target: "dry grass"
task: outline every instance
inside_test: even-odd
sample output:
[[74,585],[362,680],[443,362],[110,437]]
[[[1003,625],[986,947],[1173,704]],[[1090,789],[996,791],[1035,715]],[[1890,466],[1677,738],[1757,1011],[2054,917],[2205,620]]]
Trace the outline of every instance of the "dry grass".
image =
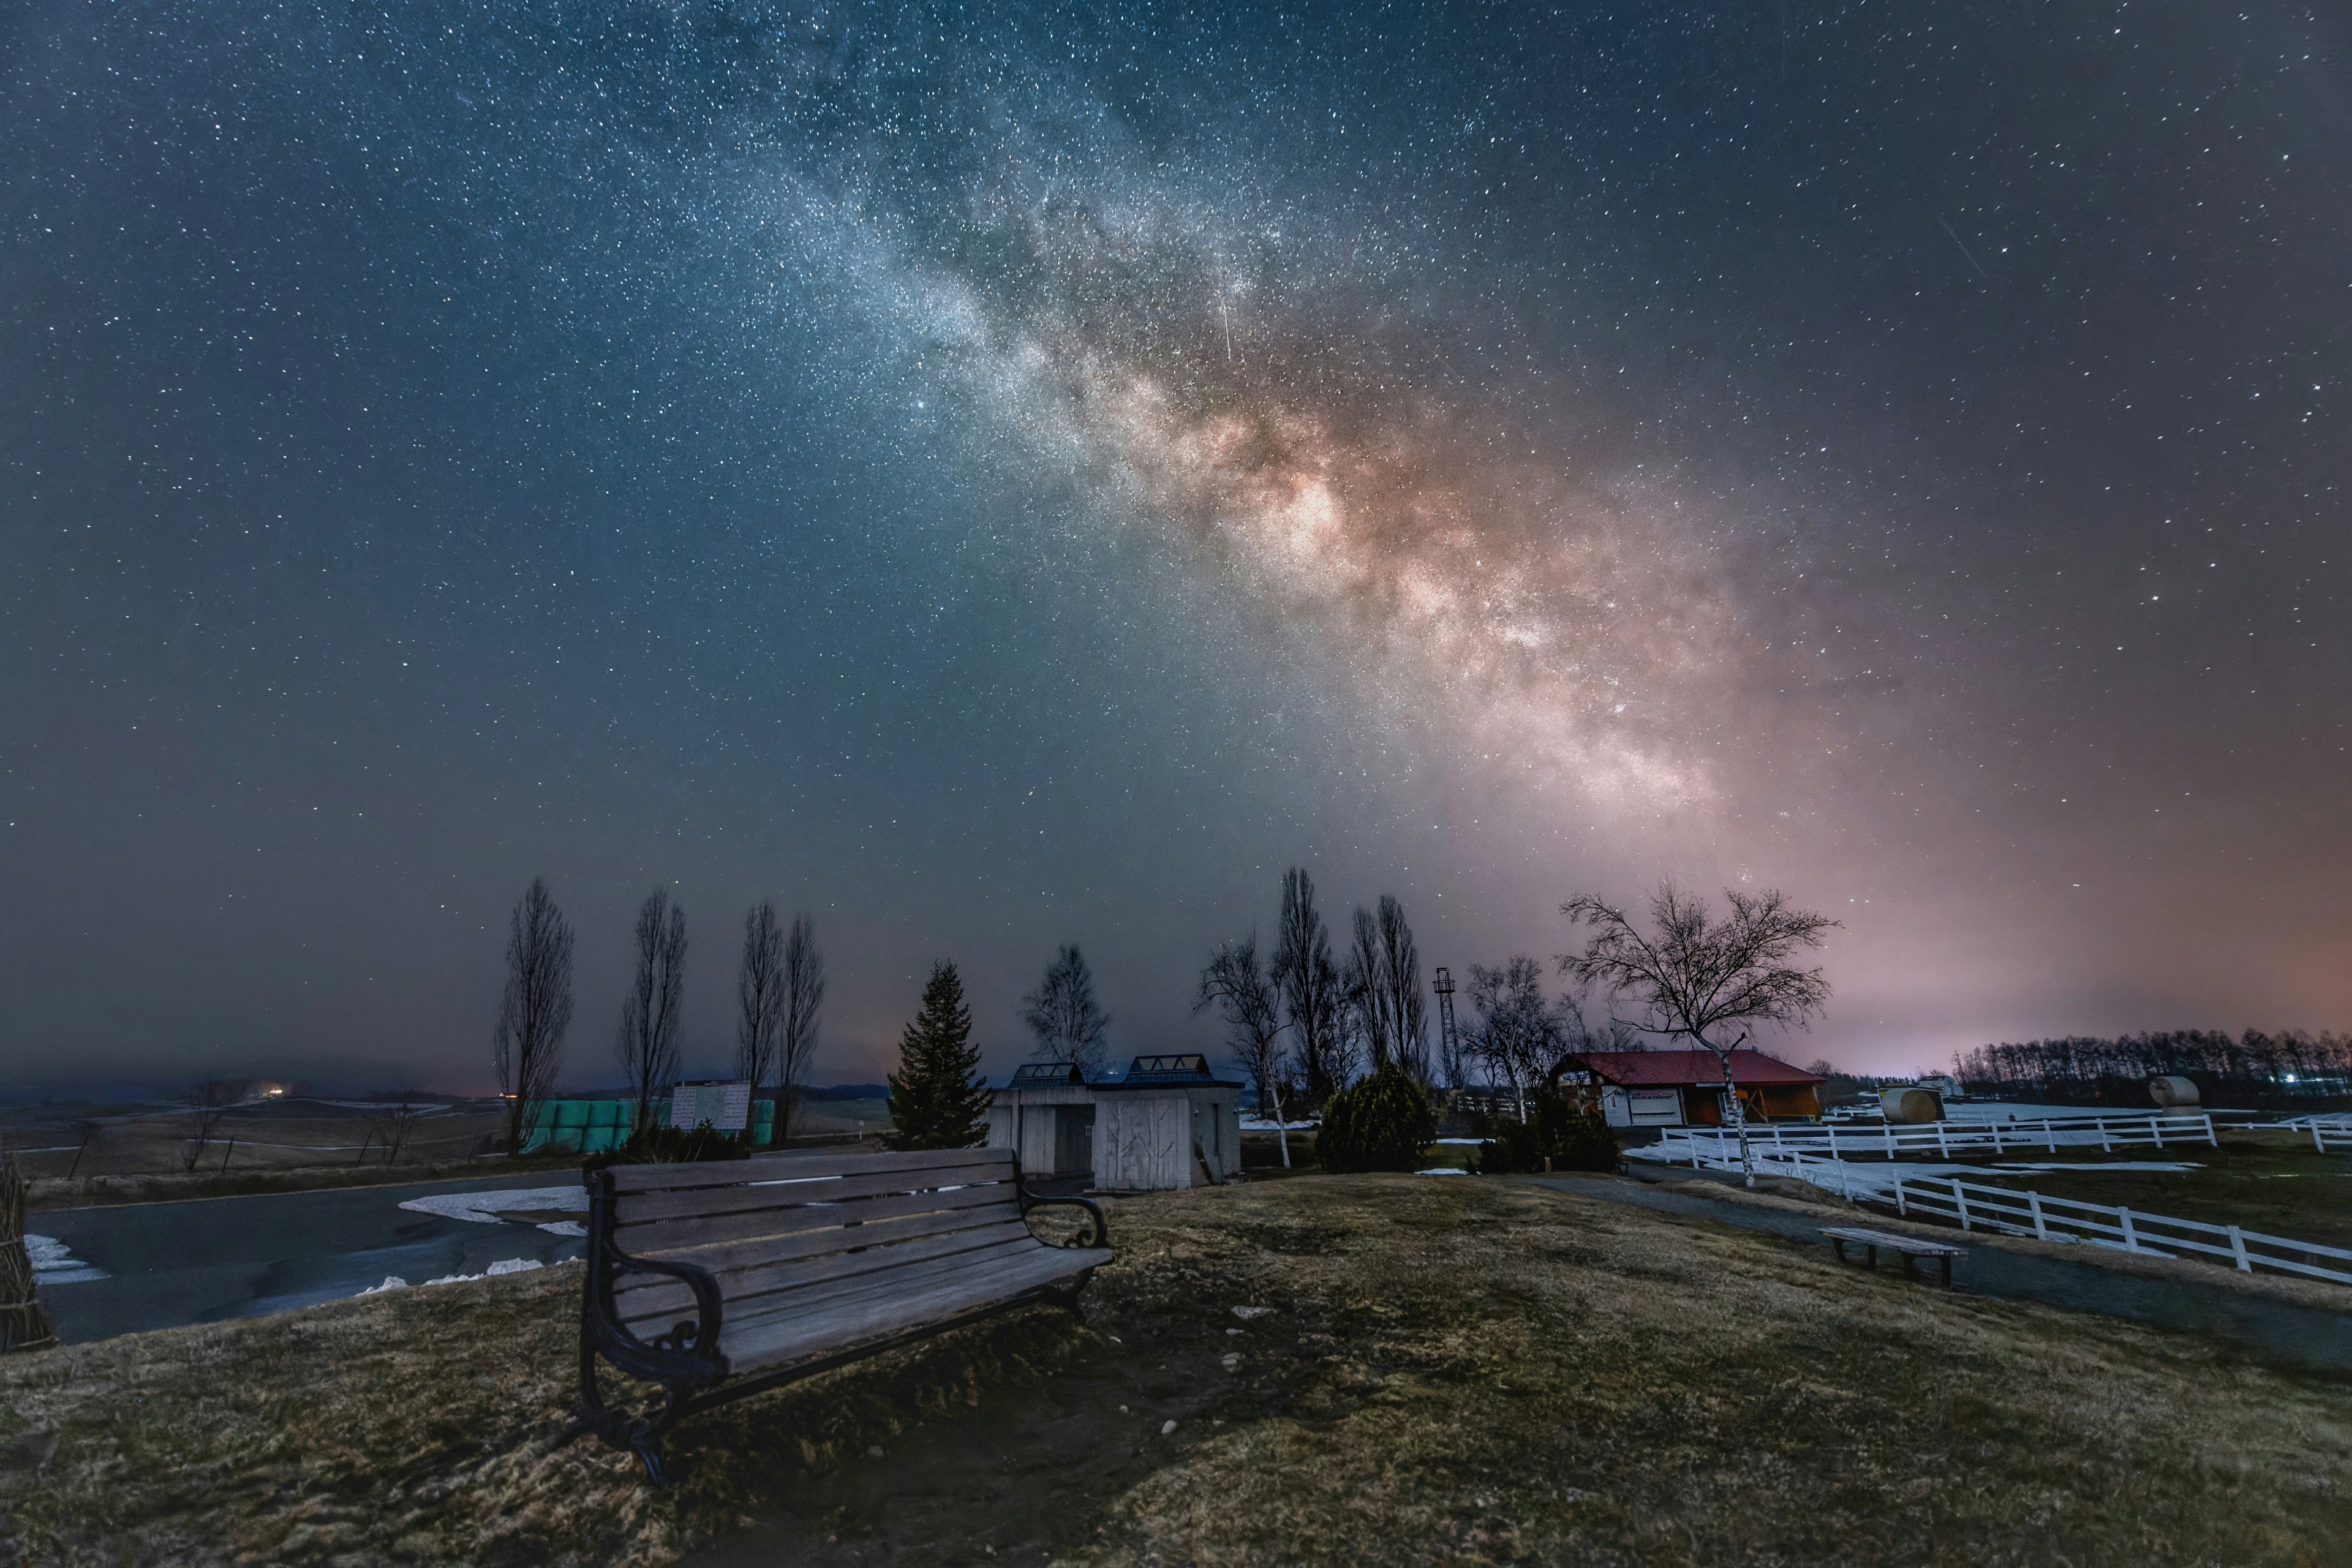
[[[1042,1311],[699,1418],[673,1444],[688,1478],[674,1494],[650,1493],[614,1455],[585,1445],[550,1454],[543,1441],[563,1420],[575,1341],[576,1270],[393,1295],[229,1325],[151,1334],[26,1357],[0,1368],[0,1506],[36,1563],[659,1563],[809,1499],[825,1477],[908,1426],[970,1437],[937,1445],[922,1484],[945,1562],[969,1561],[986,1524],[992,1447],[1055,1444],[1103,1485],[1030,1545],[1069,1563],[2322,1563],[2352,1560],[2352,1394],[2338,1384],[2260,1365],[2199,1341],[2038,1308],[1938,1294],[1775,1242],[1500,1182],[1315,1178],[1124,1202],[1112,1215],[1121,1255],[1090,1295],[1091,1332]],[[1023,1389],[1109,1364],[1139,1369],[1138,1407],[1022,1427]],[[1278,1309],[1231,1336],[1239,1302]]]

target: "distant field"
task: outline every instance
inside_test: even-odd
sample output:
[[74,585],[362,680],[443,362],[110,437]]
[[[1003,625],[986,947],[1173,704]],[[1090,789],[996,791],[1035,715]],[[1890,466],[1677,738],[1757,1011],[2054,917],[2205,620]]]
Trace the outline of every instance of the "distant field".
[[[2096,1150],[2063,1150],[2055,1156],[2033,1151],[1969,1160],[1978,1164],[2028,1163],[2057,1165],[2060,1169],[1969,1178],[1997,1185],[2215,1225],[2233,1225],[2271,1235],[2340,1247],[2352,1247],[2352,1152],[2319,1153],[2287,1133],[2225,1136],[2217,1149],[2200,1145],[2158,1151],[2139,1146],[2105,1154]],[[2179,1162],[2198,1167],[2192,1172],[2151,1172],[2112,1169],[2114,1162]]]
[[[402,1130],[386,1108],[307,1099],[243,1103],[229,1110],[215,1127],[194,1169],[209,1175],[387,1163],[391,1138],[400,1137],[398,1163],[406,1166],[467,1159],[495,1153],[503,1131],[503,1109],[493,1103],[445,1099],[422,1102],[433,1107]],[[161,1175],[187,1171],[194,1146],[189,1113],[179,1108],[151,1105],[54,1104],[0,1108],[0,1147],[15,1152],[25,1173],[33,1178]],[[886,1099],[810,1100],[795,1118],[795,1136],[877,1132],[889,1125]]]

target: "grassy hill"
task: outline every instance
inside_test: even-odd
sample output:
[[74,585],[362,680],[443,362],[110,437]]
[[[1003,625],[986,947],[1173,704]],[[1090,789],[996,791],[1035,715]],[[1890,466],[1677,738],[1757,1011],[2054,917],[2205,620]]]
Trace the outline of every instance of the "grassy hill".
[[2315,1563],[2345,1561],[2352,1531],[2352,1390],[2196,1339],[2047,1309],[1939,1293],[1772,1240],[1495,1181],[1322,1177],[1121,1201],[1111,1216],[1119,1256],[1089,1293],[1089,1326],[1045,1310],[700,1417],[673,1441],[686,1478],[675,1493],[651,1493],[619,1457],[584,1445],[550,1453],[543,1440],[564,1423],[576,1343],[577,1268],[404,1292],[263,1319],[73,1347],[0,1364],[0,1502],[32,1562],[667,1563],[734,1536],[716,1562],[1372,1563]]

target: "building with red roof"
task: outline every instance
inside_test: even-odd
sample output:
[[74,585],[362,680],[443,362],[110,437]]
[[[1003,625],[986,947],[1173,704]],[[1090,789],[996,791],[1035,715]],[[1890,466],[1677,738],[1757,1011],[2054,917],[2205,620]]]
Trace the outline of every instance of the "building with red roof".
[[[1601,1113],[1614,1127],[1714,1126],[1728,1122],[1728,1101],[1722,1061],[1714,1051],[1701,1049],[1570,1053],[1555,1068],[1555,1081],[1573,1107]],[[1821,1112],[1818,1088],[1823,1078],[1750,1047],[1731,1052],[1732,1077],[1749,1122],[1819,1120]]]

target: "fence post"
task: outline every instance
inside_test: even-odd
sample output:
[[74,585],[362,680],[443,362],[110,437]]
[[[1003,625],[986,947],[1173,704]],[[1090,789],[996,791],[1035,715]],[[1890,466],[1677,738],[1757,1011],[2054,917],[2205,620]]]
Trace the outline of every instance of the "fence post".
[[1837,1158],[1836,1129],[1834,1124],[1830,1124],[1827,1128],[1828,1148],[1832,1158]]
[[1970,1217],[1967,1207],[1961,1181],[1956,1177],[1951,1180],[1955,1205],[1961,1229],[1966,1233],[1970,1227]]
[[1990,1124],[1990,1135],[1997,1157],[2003,1152],[2000,1136],[2000,1124],[1996,1121]]
[[[1886,1124],[1883,1129],[1886,1145],[1886,1156],[1891,1162],[1896,1157],[1896,1142],[1891,1124]],[[2317,1141],[2317,1130],[2315,1124],[2314,1132],[2315,1144]]]
[[2203,1115],[2203,1121],[2209,1142],[2209,1147],[2218,1148],[2218,1140],[2210,1112]]
[[2045,1117],[2044,1121],[2044,1127],[2047,1151],[2054,1154],[2055,1148],[2054,1134],[2054,1125],[2049,1118]]
[[1907,1216],[1907,1205],[1898,1167],[1895,1167],[1894,1177],[1894,1194],[1899,1215]]
[[2027,1194],[2036,1238],[2047,1240],[2048,1237],[2040,1196],[2037,1193],[2030,1191]]
[[1936,1133],[1939,1154],[1948,1160],[1949,1151],[1946,1131],[1946,1124],[1940,1120],[1936,1122]]
[[2310,1127],[2315,1152],[2326,1152],[2318,1122],[2315,1120]]
[[2140,1249],[2128,1208],[2119,1208],[2117,1210],[2126,1251],[2137,1253]]
[[2103,1152],[2112,1152],[2113,1147],[2105,1117],[2095,1118],[2095,1123],[2100,1138]]
[[2228,1229],[2235,1267],[2239,1271],[2251,1273],[2252,1269],[2240,1226],[2232,1225]]

